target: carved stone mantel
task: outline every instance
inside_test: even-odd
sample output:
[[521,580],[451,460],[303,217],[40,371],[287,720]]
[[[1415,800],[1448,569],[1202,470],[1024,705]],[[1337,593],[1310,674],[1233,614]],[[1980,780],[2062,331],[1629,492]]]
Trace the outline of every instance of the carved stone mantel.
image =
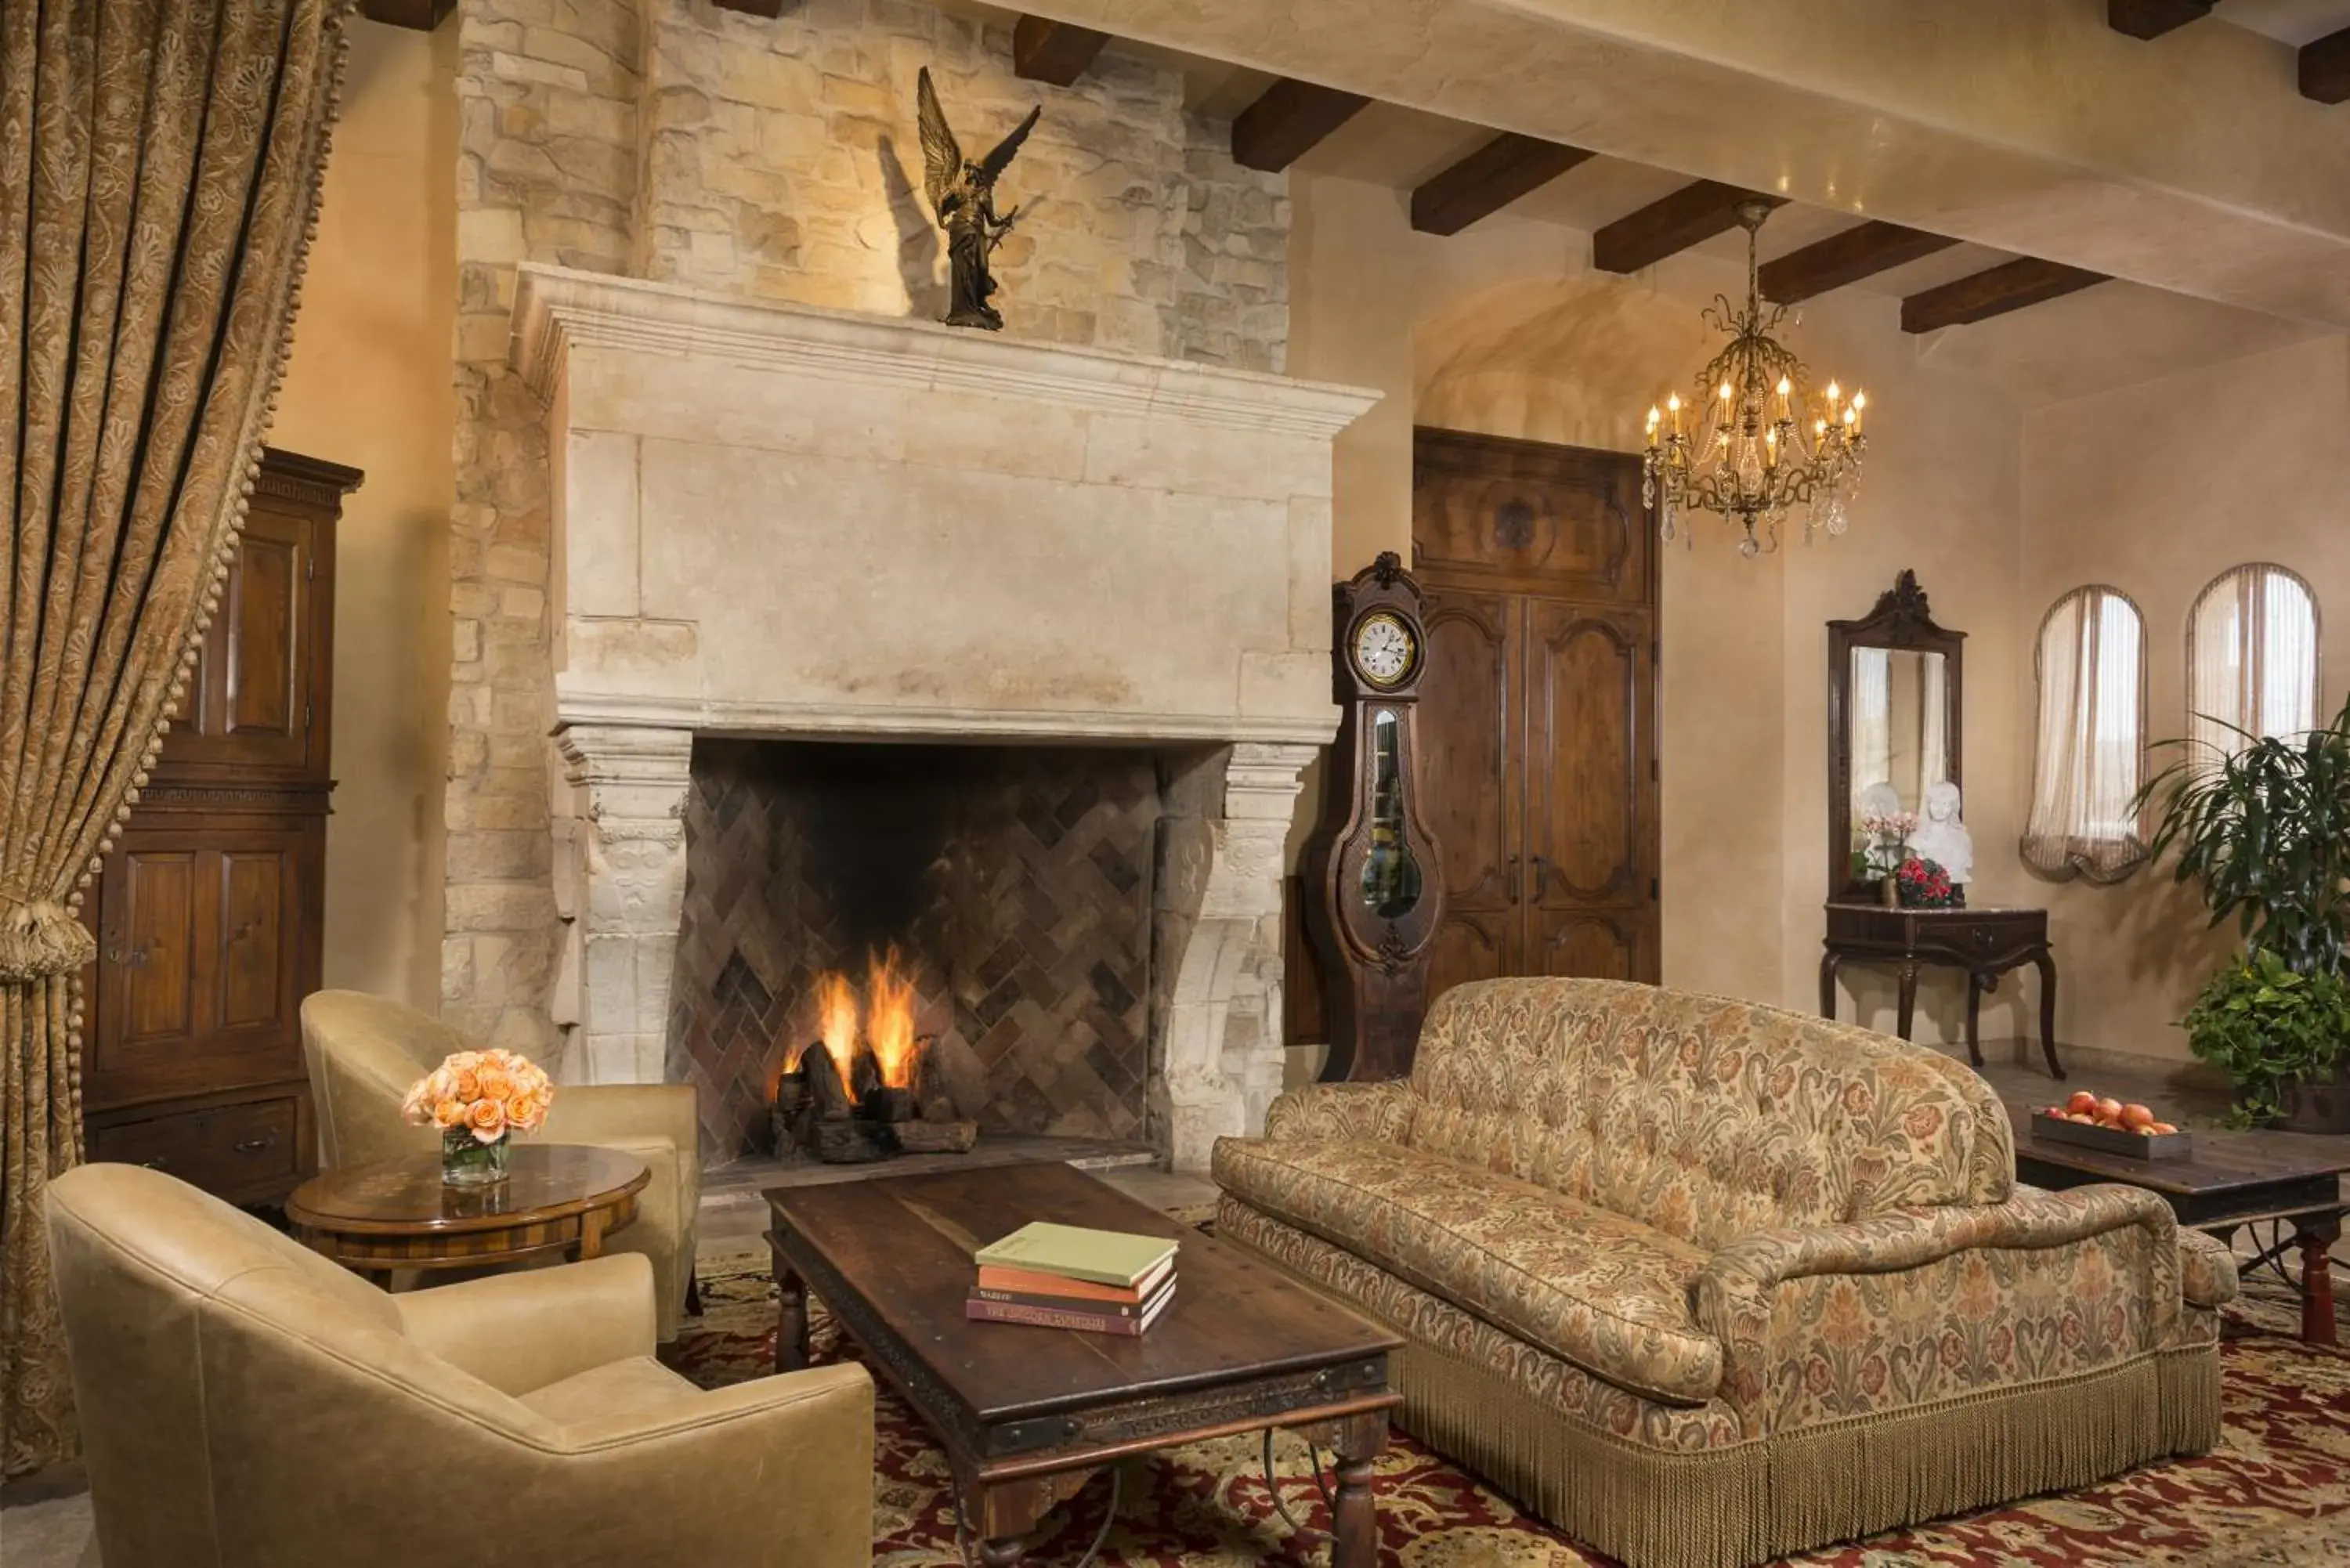
[[1212,1137],[1257,1125],[1279,1085],[1280,869],[1301,769],[1336,731],[1329,662],[1331,441],[1378,394],[1254,373],[951,330],[931,323],[761,303],[629,279],[524,266],[515,308],[515,368],[547,400],[552,462],[556,721],[553,765],[558,911],[567,924],[554,1012],[571,1035],[566,1074],[601,1082],[660,1076],[684,867],[681,822],[693,734],[1126,742],[1207,757],[1162,828],[1172,878],[1154,916],[1186,941],[1157,947],[1175,981],[1149,1097],[1178,1167],[1201,1168]]

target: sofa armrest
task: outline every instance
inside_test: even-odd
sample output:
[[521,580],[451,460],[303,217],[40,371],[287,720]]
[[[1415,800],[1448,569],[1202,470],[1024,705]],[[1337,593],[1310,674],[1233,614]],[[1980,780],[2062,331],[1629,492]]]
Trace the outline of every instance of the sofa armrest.
[[407,1340],[505,1394],[523,1394],[607,1363],[654,1354],[656,1324],[651,1270],[641,1254],[614,1254],[575,1264],[505,1273],[392,1296]]
[[1278,1096],[1268,1107],[1264,1135],[1268,1138],[1407,1142],[1414,1104],[1406,1079],[1369,1083],[1325,1083],[1307,1085]]
[[1769,1231],[1740,1238],[1719,1250],[1691,1282],[1691,1309],[1699,1324],[1723,1344],[1723,1393],[1757,1433],[1781,1424],[1877,1412],[1887,1407],[2077,1374],[2173,1345],[2179,1334],[2181,1254],[2173,1212],[2158,1195],[2134,1187],[2099,1184],[2054,1193],[2023,1187],[2001,1204],[1900,1210],[1846,1224]]
[[2240,1279],[2235,1256],[2226,1244],[2202,1231],[2183,1229],[2179,1232],[2182,1296],[2189,1304],[2211,1311],[2236,1298],[2240,1290]]

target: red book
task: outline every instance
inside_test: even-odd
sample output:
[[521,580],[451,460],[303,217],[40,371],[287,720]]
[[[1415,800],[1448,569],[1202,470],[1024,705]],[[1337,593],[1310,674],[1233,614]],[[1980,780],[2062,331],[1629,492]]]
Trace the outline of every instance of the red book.
[[1139,1317],[1128,1318],[1094,1313],[982,1299],[976,1293],[966,1300],[965,1315],[968,1320],[1015,1324],[1130,1337],[1140,1336],[1165,1310],[1175,1293],[1170,1283]]
[[1146,1303],[1159,1285],[1173,1272],[1174,1259],[1172,1255],[1130,1287],[1120,1287],[1079,1280],[1055,1273],[984,1264],[978,1268],[977,1288],[1011,1294],[1079,1299],[1086,1301],[1130,1304]]

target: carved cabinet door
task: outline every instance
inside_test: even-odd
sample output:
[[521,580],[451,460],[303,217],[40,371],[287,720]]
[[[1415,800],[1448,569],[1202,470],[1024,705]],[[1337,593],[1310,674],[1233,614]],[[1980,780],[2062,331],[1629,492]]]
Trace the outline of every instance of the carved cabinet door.
[[1625,455],[1421,429],[1415,455],[1415,569],[1429,595],[1428,670],[1420,683],[1419,785],[1422,814],[1438,839],[1448,907],[1430,969],[1430,997],[1465,981],[1515,973],[1658,980],[1659,970],[1656,566],[1653,535],[1638,501],[1638,460]]
[[161,759],[180,768],[242,779],[325,772],[327,753],[323,706],[317,699],[331,637],[326,598],[318,590],[319,556],[314,519],[275,508],[265,496],[255,498],[216,614],[202,644],[189,691],[164,742]]

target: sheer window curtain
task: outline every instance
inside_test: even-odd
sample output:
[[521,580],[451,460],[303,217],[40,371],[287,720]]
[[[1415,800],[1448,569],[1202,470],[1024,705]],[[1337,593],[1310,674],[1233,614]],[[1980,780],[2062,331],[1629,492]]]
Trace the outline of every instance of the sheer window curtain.
[[[1948,715],[1947,711],[1948,666],[1939,655],[1928,660],[1921,691],[1920,779],[1925,785],[1946,781],[1948,776]],[[1918,810],[1923,811],[1922,794]]]
[[1850,780],[1852,820],[1856,823],[1868,813],[1863,798],[1868,787],[1888,780],[1891,763],[1889,659],[1882,649],[1856,649],[1852,688],[1852,768]]
[[2144,862],[2147,855],[2130,802],[2140,785],[2145,739],[2145,630],[2141,612],[2126,596],[2107,587],[2077,588],[2058,601],[2043,622],[2037,647],[2039,706],[2032,810],[2019,849],[2025,863],[2050,877],[2116,882]]
[[2196,766],[2209,769],[2246,743],[2239,731],[2263,737],[2300,734],[2315,725],[2320,672],[2319,624],[2314,598],[2305,581],[2282,567],[2264,563],[2238,566],[2216,578],[2196,600],[2189,622],[2189,712]]

